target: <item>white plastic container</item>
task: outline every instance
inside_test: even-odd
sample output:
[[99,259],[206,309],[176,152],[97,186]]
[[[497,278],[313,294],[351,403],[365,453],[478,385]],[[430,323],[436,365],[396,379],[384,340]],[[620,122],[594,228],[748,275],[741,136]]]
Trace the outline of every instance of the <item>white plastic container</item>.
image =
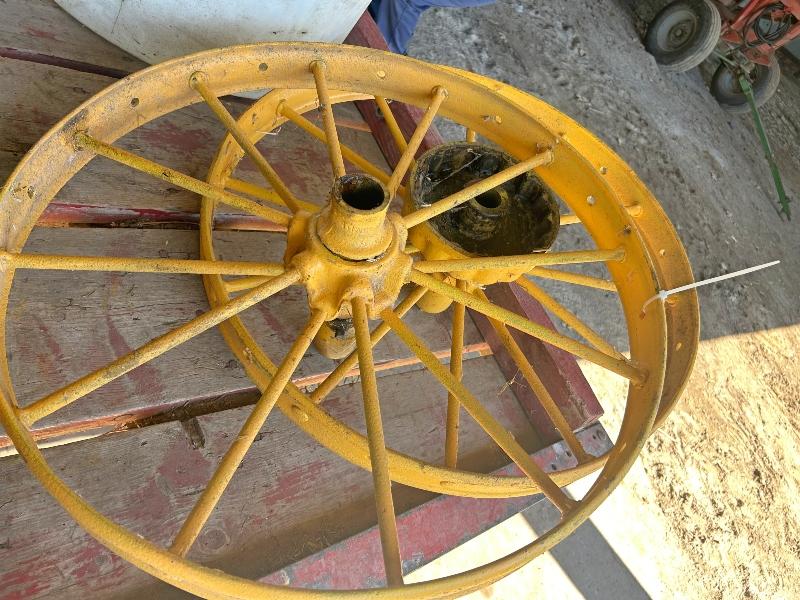
[[154,63],[203,50],[240,44],[267,41],[309,41],[342,42],[369,4],[368,0],[55,0],[59,5],[76,19],[112,43],[148,63]]

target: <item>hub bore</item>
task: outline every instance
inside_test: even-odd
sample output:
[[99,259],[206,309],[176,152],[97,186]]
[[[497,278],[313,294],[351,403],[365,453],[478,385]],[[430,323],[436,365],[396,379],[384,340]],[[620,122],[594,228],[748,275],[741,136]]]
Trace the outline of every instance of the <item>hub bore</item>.
[[332,189],[329,204],[322,212],[317,223],[317,232],[324,245],[333,253],[348,260],[360,260],[373,259],[386,251],[392,239],[392,228],[386,220],[390,200],[388,192],[378,180],[366,174],[353,174],[344,176],[336,180]]

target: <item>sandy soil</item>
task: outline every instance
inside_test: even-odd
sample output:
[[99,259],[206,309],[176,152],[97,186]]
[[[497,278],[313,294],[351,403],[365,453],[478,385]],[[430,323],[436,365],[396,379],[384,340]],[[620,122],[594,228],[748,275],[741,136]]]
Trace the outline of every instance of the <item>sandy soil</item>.
[[[593,520],[649,596],[669,598],[800,598],[800,466],[800,360],[800,268],[800,204],[795,202],[796,221],[788,223],[777,218],[772,182],[749,116],[733,116],[720,111],[704,83],[713,65],[682,74],[663,74],[639,41],[646,22],[663,3],[602,0],[590,3],[515,0],[473,10],[434,9],[425,14],[411,46],[410,55],[479,72],[514,85],[543,98],[594,131],[630,163],[655,194],[678,229],[698,279],[777,259],[783,264],[759,274],[701,289],[702,337],[698,362],[683,400],[665,427],[654,435],[626,481]],[[791,198],[800,199],[800,63],[783,58],[783,79],[777,95],[762,111]],[[565,288],[554,288],[570,296],[571,305],[620,346],[625,347],[625,334],[605,310],[589,310],[596,299]],[[605,423],[612,431],[621,417],[620,391],[615,380],[586,368],[609,411]]]

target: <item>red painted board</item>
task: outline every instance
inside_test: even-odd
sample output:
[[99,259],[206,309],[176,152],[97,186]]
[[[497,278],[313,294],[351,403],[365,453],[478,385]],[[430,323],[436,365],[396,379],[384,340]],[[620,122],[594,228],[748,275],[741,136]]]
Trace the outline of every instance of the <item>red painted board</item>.
[[[371,474],[338,457],[304,434],[278,409],[269,416],[188,556],[210,568],[220,569],[254,580],[368,529],[376,522]],[[103,514],[154,543],[168,546],[251,410],[246,406],[197,417],[194,429],[173,421],[121,432],[78,443],[43,450],[54,471]],[[121,598],[184,599],[188,596],[144,573],[95,541],[41,488],[19,455],[0,459],[0,600],[42,599],[73,600],[117,600]],[[386,444],[397,451],[434,464],[443,463],[446,395],[436,380],[418,371],[387,375],[379,380]],[[478,397],[487,399],[486,409],[526,447],[536,448],[529,423],[492,360],[488,357],[470,360],[464,381]],[[463,417],[460,432],[460,466],[473,472],[491,472],[509,461],[474,420]],[[335,389],[323,408],[346,426],[363,433],[365,428],[360,384],[355,381]],[[395,486],[394,503],[401,514],[432,497],[405,486]],[[194,376],[209,379],[215,374],[200,367]]]
[[[177,210],[142,207],[102,206],[77,203],[54,202],[49,203],[36,225],[47,227],[65,227],[78,224],[91,224],[97,226],[109,225],[144,226],[150,225],[199,226],[200,213]],[[278,232],[285,231],[286,227],[253,215],[228,213],[217,213],[215,217],[214,229],[219,230],[268,231]]]
[[[512,335],[523,350],[573,430],[584,427],[596,421],[604,413],[597,398],[583,375],[574,357],[566,352],[509,327]],[[480,314],[470,310],[474,322],[494,353],[496,359],[522,406],[527,412],[539,436],[548,444],[560,439],[560,435],[544,410],[537,397],[520,373],[512,358],[504,349],[487,318]],[[541,305],[515,284],[488,286],[485,292],[492,302],[526,316],[534,322],[554,329],[554,325]]]
[[[478,499],[441,495],[398,516],[397,523],[404,574],[417,569],[454,548],[543,499],[541,493],[533,496],[504,499]],[[366,530],[286,567],[262,579],[266,583],[318,589],[348,589],[383,586],[385,579],[378,527],[374,526]],[[534,453],[532,457],[541,468],[550,472],[575,466],[575,460],[562,441]],[[600,423],[576,434],[588,453],[599,456],[612,446]],[[521,476],[521,471],[512,464],[497,470],[494,475]]]
[[[360,101],[355,103],[370,128],[384,155],[388,164],[394,166],[400,158],[400,152],[394,142],[376,105],[373,101]],[[379,29],[369,13],[365,12],[345,40],[346,44],[368,47],[388,51],[388,47]],[[416,128],[417,123],[423,115],[423,111],[417,107],[398,102],[392,102],[391,107],[395,118],[401,130],[408,139]],[[423,153],[428,149],[442,144],[444,141],[435,127],[430,127],[416,155]]]

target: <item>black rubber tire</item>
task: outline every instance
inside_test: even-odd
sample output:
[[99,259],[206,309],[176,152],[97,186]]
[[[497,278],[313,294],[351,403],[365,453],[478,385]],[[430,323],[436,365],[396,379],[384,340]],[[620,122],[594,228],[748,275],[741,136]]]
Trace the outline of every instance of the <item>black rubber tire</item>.
[[721,28],[721,17],[716,7],[708,0],[677,0],[669,4],[660,11],[650,23],[645,38],[645,47],[663,69],[670,72],[683,72],[697,66],[711,54],[719,39]]
[[[712,77],[710,88],[712,94],[723,109],[732,113],[747,113],[750,109],[745,95],[742,91],[737,78],[725,63],[721,63]],[[750,78],[753,93],[756,106],[760,106],[773,96],[779,85],[781,76],[780,67],[775,56],[773,55],[768,66],[756,64]]]

